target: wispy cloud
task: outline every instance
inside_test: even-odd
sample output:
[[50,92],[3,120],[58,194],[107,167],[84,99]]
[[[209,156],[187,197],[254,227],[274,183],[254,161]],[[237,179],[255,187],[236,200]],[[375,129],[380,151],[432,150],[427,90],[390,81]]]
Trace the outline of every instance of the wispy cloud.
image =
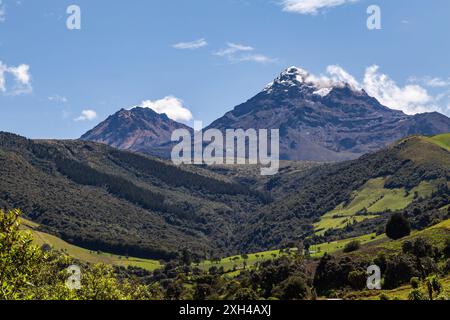
[[67,103],[68,101],[68,99],[66,97],[58,95],[59,94],[55,94],[48,97],[49,102],[50,101],[60,103]]
[[359,0],[279,0],[282,6],[284,11],[302,14],[317,14],[322,10],[343,5],[349,3],[354,3]]
[[205,38],[204,40],[203,38],[190,42],[182,42],[172,45],[173,48],[184,50],[193,50],[198,49],[204,47],[208,45],[208,43]]
[[97,117],[97,113],[93,110],[83,110],[80,116],[74,119],[74,121],[78,122],[83,121],[92,121],[96,119]]
[[253,47],[246,45],[233,43],[229,42],[231,43],[227,43],[227,47],[216,52],[215,55],[221,57],[227,58],[231,62],[235,63],[242,62],[254,62],[263,64],[273,62],[277,60],[272,58],[271,58],[262,54],[254,53],[255,49]]
[[5,5],[2,0],[0,0],[0,22],[4,22],[6,19],[6,12]]
[[439,77],[426,76],[424,77],[413,77],[409,78],[409,82],[414,83],[419,83],[425,86],[433,88],[437,88],[450,87],[450,78],[446,79],[443,79]]
[[253,47],[240,44],[231,43],[227,43],[227,48],[219,50],[219,51],[215,53],[218,56],[225,57],[229,57],[237,53],[242,52],[247,52],[252,51],[255,49]]
[[[0,61],[0,92],[4,94],[12,95],[16,95],[30,93],[32,92],[31,77],[29,70],[30,66],[26,64],[22,64],[17,66],[9,66]],[[13,78],[13,85],[9,86],[8,85],[7,77],[9,76]]]
[[173,96],[167,96],[162,99],[158,100],[146,100],[141,103],[139,107],[149,108],[160,114],[165,114],[173,120],[178,121],[188,121],[192,120],[193,116],[190,110],[184,106],[183,100]]

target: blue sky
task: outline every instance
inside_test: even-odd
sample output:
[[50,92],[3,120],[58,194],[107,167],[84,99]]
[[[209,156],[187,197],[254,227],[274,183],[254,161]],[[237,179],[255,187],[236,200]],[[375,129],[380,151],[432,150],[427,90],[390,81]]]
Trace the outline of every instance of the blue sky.
[[[335,77],[356,82],[384,103],[410,113],[436,110],[450,115],[450,0],[329,0],[143,0],[121,1],[99,0],[0,0],[0,129],[33,138],[76,138],[119,109],[139,105],[170,113],[173,118],[189,123],[191,118],[207,124],[257,93],[285,68],[295,64],[318,76]],[[367,30],[367,7],[375,3],[381,8],[382,30]],[[81,30],[68,30],[66,8],[73,3],[81,8]]]

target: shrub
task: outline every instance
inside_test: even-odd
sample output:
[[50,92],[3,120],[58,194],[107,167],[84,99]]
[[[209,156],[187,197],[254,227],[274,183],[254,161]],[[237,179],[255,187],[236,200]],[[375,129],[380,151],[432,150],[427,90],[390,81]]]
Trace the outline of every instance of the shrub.
[[450,238],[447,238],[445,244],[443,251],[443,253],[446,258],[450,258]]
[[383,293],[379,296],[380,300],[384,301],[388,301],[390,300],[389,296],[384,293]]
[[396,288],[404,284],[408,283],[411,279],[413,277],[419,276],[419,272],[415,268],[415,263],[412,258],[405,255],[399,255],[390,260],[387,264],[385,275],[385,279],[384,284],[387,289],[391,289]]
[[416,277],[412,277],[410,283],[412,288],[414,289],[418,289],[420,286],[420,279]]
[[415,289],[411,291],[408,297],[409,300],[414,301],[419,301],[426,300],[426,298],[423,293],[419,290],[417,289]]
[[444,265],[443,270],[445,274],[450,274],[450,258],[448,259],[447,260]]
[[253,301],[258,299],[258,296],[252,289],[248,288],[242,288],[238,290],[235,295],[234,300],[241,301]]
[[357,290],[361,290],[365,288],[367,284],[367,274],[365,271],[359,270],[361,271],[353,271],[349,273],[348,277],[348,281],[353,289]]
[[355,240],[356,241],[352,241],[345,245],[343,252],[348,253],[356,251],[360,249],[361,245],[361,243],[360,242]]
[[386,226],[386,233],[387,235],[390,239],[397,240],[409,235],[410,235],[411,231],[411,227],[409,221],[405,218],[403,214],[399,213],[394,213],[390,218]]
[[275,296],[280,298],[284,300],[304,300],[310,295],[310,291],[305,279],[299,276],[292,276],[286,280],[281,283],[275,290]]

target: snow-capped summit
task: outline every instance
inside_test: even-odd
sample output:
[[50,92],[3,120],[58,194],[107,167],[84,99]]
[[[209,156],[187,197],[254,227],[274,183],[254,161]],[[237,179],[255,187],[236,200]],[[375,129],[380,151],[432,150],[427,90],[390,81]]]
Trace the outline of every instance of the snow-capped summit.
[[299,88],[302,93],[306,95],[314,95],[324,97],[331,93],[334,88],[349,88],[357,94],[365,93],[360,87],[356,80],[344,78],[341,74],[330,72],[330,76],[316,76],[304,69],[295,66],[291,66],[280,73],[278,77],[264,88],[264,92],[271,94],[278,90],[286,92],[293,88]]

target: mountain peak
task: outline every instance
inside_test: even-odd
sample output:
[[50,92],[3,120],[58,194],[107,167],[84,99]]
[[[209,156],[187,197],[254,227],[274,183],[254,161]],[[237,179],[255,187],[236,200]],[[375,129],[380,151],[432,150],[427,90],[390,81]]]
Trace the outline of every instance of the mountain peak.
[[150,147],[156,147],[170,141],[172,132],[177,129],[191,129],[187,126],[170,119],[166,114],[160,114],[149,108],[138,107],[134,107],[130,109],[122,109],[109,117],[93,129],[84,134],[80,139],[104,143],[122,149],[134,151],[138,151]]
[[331,78],[324,76],[317,77],[306,70],[295,66],[291,66],[282,71],[279,76],[265,87],[264,92],[271,94],[277,89],[288,90],[294,87],[301,88],[303,92],[319,96],[324,97],[331,93],[335,89],[344,89],[352,91],[358,95],[365,94],[364,90],[356,86],[337,78]]

